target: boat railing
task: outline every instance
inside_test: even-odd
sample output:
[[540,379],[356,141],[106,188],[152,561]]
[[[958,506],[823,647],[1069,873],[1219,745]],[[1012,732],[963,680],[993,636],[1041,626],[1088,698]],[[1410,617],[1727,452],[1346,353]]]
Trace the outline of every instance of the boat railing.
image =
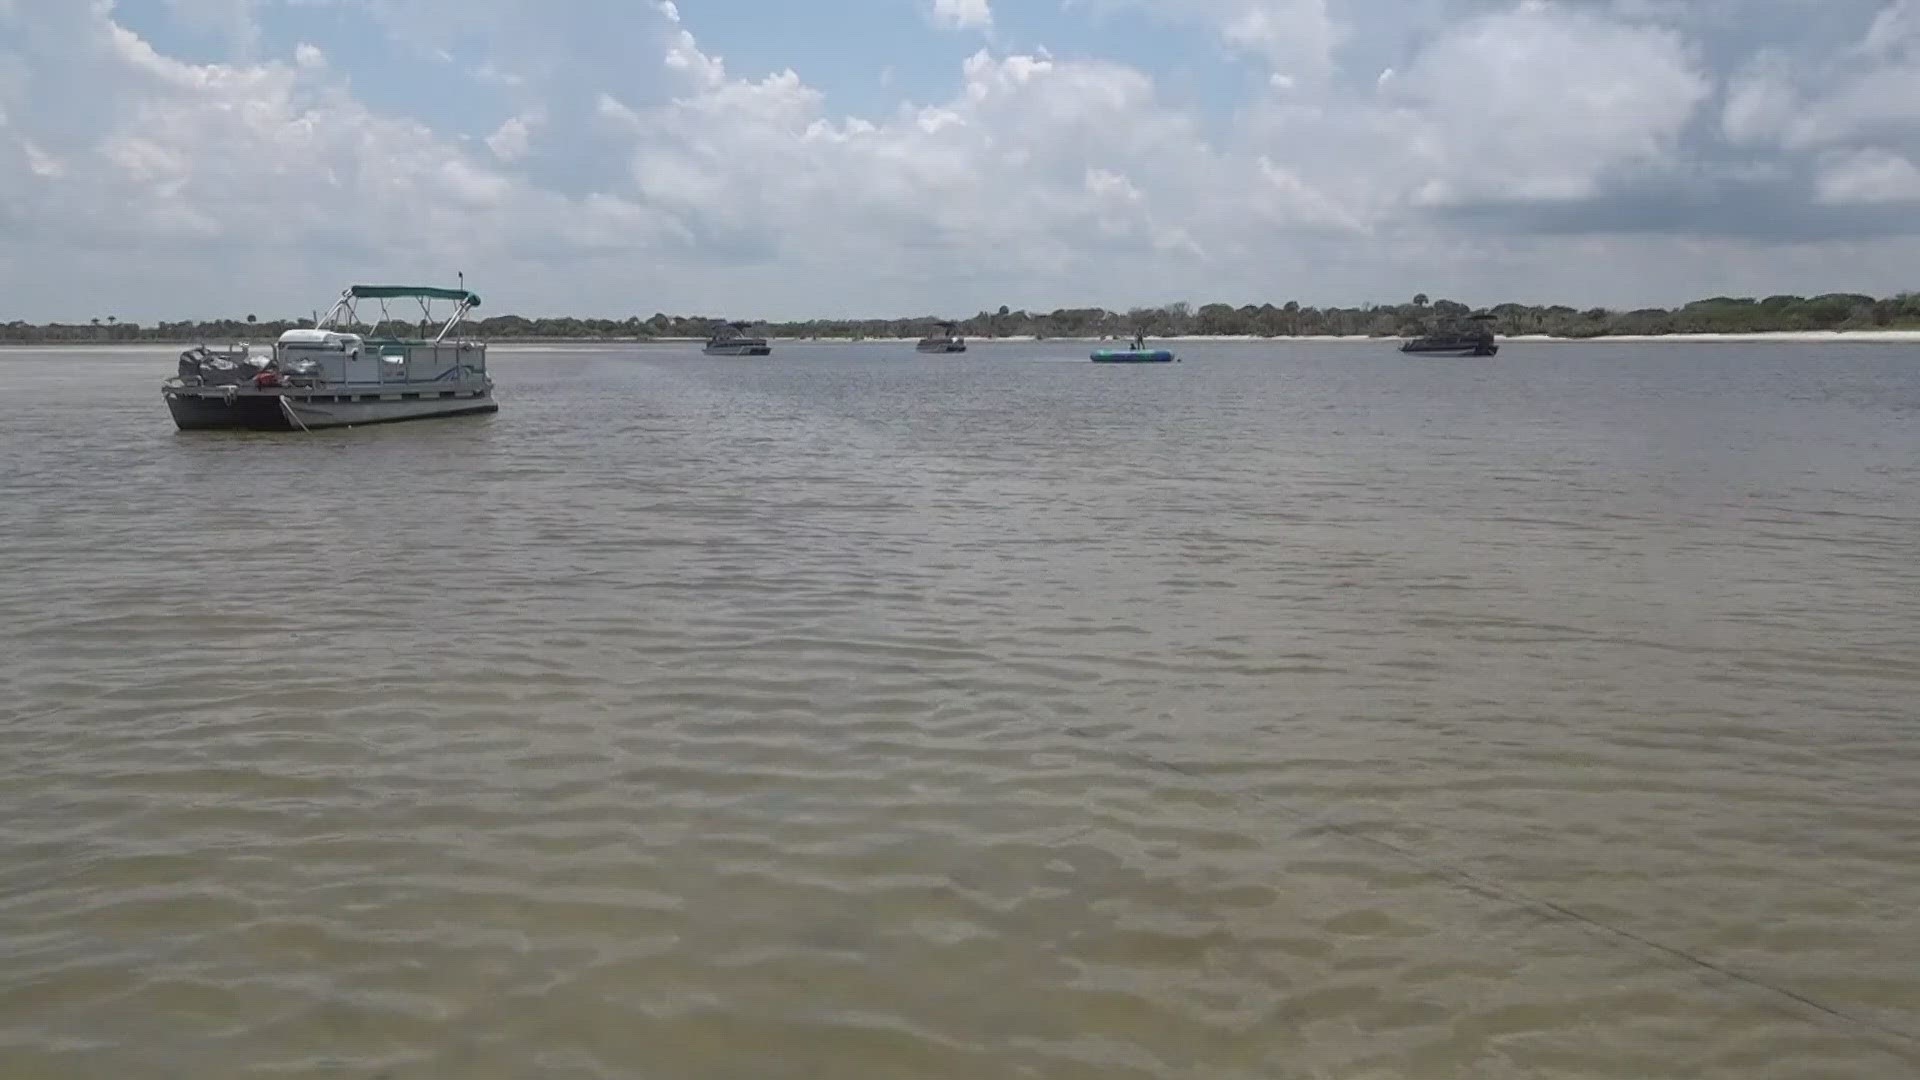
[[[425,385],[472,379],[483,381],[487,378],[486,349],[483,343],[378,339],[362,341],[352,349],[319,349],[277,350],[272,362],[289,379],[305,379],[319,386],[383,386],[417,384]],[[421,352],[431,353],[435,362],[423,369]],[[307,361],[317,365],[312,371],[302,370]]]

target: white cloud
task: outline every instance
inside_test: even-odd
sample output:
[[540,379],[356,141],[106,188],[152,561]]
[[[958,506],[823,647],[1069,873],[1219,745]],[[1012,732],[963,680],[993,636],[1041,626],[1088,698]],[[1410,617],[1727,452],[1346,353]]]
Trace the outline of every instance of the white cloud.
[[1863,50],[1872,54],[1888,54],[1911,46],[1920,40],[1920,4],[1910,0],[1896,0],[1877,15],[1870,27],[1862,44]]
[[1777,139],[1791,126],[1800,103],[1786,58],[1776,52],[1769,52],[1753,59],[1742,71],[1736,74],[1728,86],[1722,120],[1722,129],[1727,138],[1737,143],[1749,143]]
[[933,0],[932,15],[937,23],[956,28],[985,28],[992,25],[993,17],[988,0]]
[[1349,30],[1334,19],[1328,0],[1090,0],[1095,7],[1138,8],[1172,20],[1199,23],[1209,28],[1227,47],[1259,57],[1273,73],[1291,84],[1321,79],[1333,70],[1335,50],[1349,38]]
[[1391,85],[1389,99],[1411,107],[1421,115],[1420,155],[1427,165],[1422,187],[1436,203],[1481,198],[1578,199],[1594,196],[1610,168],[1661,161],[1671,154],[1681,133],[1712,89],[1678,32],[1615,22],[1601,15],[1536,2],[1467,22],[1436,38]]
[[[1752,291],[1860,287],[1870,272],[1895,283],[1919,251],[1892,214],[1912,212],[1920,150],[1920,50],[1909,1],[1863,6],[1824,53],[1777,34],[1766,55],[1702,47],[1712,22],[1697,4],[1421,0],[1383,30],[1379,4],[1348,0],[1100,0],[1202,30],[1207,63],[1235,65],[1248,96],[1217,110],[1180,82],[1073,48],[989,48],[915,69],[915,100],[853,109],[795,68],[724,62],[696,6],[585,0],[556,20],[550,0],[395,0],[340,6],[341,17],[372,21],[443,79],[475,88],[460,116],[410,116],[370,106],[367,75],[351,37],[241,44],[223,62],[185,63],[116,21],[118,8],[66,0],[0,0],[0,247],[0,294],[52,315],[78,287],[121,287],[170,314],[231,305],[271,310],[364,274],[438,275],[457,265],[516,310],[729,310],[749,298],[756,314],[1163,301],[1182,292],[1197,299],[1354,301],[1427,289],[1434,256],[1446,251],[1450,290],[1588,302],[1674,298],[1737,276]],[[1733,180],[1774,200],[1749,215],[1730,206],[1720,218],[1757,231],[1802,209],[1808,222],[1887,211],[1889,238],[1871,243],[1797,234],[1792,245],[1622,229],[1615,200],[1681,185],[1706,208]],[[985,25],[989,6],[920,2],[947,25]],[[253,5],[207,0],[194,18],[248,18]],[[260,258],[261,235],[302,251],[299,260]],[[1548,237],[1523,214],[1558,213]],[[186,264],[237,269],[180,276]],[[1845,280],[1807,281],[1825,265]]]
[[1333,50],[1345,34],[1331,20],[1326,0],[1239,0],[1223,9],[1224,23],[1221,33],[1226,43],[1261,54],[1273,66],[1275,74],[1293,80],[1324,75],[1331,67]]
[[1920,134],[1920,55],[1904,54],[1876,63],[1866,63],[1854,68],[1829,89],[1808,98],[1796,112],[1785,133],[1789,146],[1800,148],[1878,140],[1912,140]]
[[1920,202],[1920,170],[1906,157],[1886,151],[1870,149],[1829,155],[1824,158],[1816,186],[1819,201],[1829,205],[1866,205]]
[[1205,148],[1191,122],[1159,103],[1150,79],[1132,68],[1100,61],[1062,61],[1038,54],[978,52],[961,65],[962,86],[945,102],[909,107],[887,118],[837,118],[826,113],[824,96],[793,73],[709,83],[690,72],[667,105],[619,107],[633,119],[633,199],[672,210],[693,235],[706,236],[709,251],[750,250],[800,277],[843,280],[849,266],[871,267],[882,291],[924,287],[928,274],[953,265],[995,265],[1010,286],[1047,277],[1116,249],[1150,251],[1171,243],[1188,256],[1199,246],[1145,214],[1145,184],[1184,194],[1194,189],[1183,173],[1204,161]]
[[669,70],[693,75],[698,82],[710,86],[719,86],[726,80],[726,71],[723,59],[702,53],[692,33],[680,30],[665,54],[664,63]]
[[495,132],[485,140],[488,147],[499,160],[510,163],[523,159],[529,154],[533,124],[538,121],[516,115],[504,121]]
[[31,142],[22,140],[21,145],[29,170],[37,177],[45,179],[57,179],[65,174],[65,165],[57,158],[41,150]]
[[[61,109],[35,106],[27,139],[26,184],[9,180],[0,161],[0,242],[23,258],[0,259],[0,289],[58,313],[74,299],[119,284],[131,297],[158,294],[167,314],[239,306],[274,309],[338,287],[337,276],[438,273],[452,266],[495,259],[577,213],[574,204],[499,173],[420,123],[377,115],[355,100],[324,65],[272,61],[192,64],[165,57],[96,8],[77,11],[63,0],[22,0],[0,25],[0,36],[31,20],[37,64],[20,92],[34,102],[68,64],[86,72],[85,98],[61,99]],[[650,221],[627,235],[631,244],[664,229]],[[183,264],[204,269],[183,280]]]
[[1263,184],[1252,188],[1254,210],[1267,222],[1284,227],[1298,227],[1364,234],[1370,231],[1369,223],[1356,211],[1342,204],[1340,200],[1308,183],[1293,172],[1262,155],[1255,161]]
[[1767,143],[1801,151],[1876,143],[1903,146],[1920,143],[1920,33],[1920,2],[1896,0],[1880,9],[1858,38],[1842,55],[1827,57],[1794,56],[1781,48],[1771,49],[1750,60],[1730,81],[1722,126],[1729,139],[1746,144]]
[[[1281,232],[1376,236],[1483,207],[1545,203],[1573,206],[1600,195],[1614,178],[1670,162],[1689,123],[1711,92],[1711,82],[1676,32],[1614,20],[1597,11],[1541,4],[1526,4],[1455,21],[1375,78],[1368,90],[1305,86],[1268,96],[1248,115],[1241,211]],[[1413,235],[1433,235],[1431,223]]]
[[1129,205],[1136,205],[1144,202],[1145,196],[1125,175],[1097,168],[1086,171],[1085,186],[1089,195],[1102,201],[1113,202]]

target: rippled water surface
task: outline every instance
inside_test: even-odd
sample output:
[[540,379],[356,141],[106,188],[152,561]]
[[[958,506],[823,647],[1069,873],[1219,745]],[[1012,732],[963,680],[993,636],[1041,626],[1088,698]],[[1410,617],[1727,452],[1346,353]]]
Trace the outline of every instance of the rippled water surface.
[[1189,346],[1179,366],[1096,368],[1078,345],[993,346],[945,359],[894,346],[782,346],[770,360],[707,360],[688,349],[495,351],[500,415],[297,437],[174,432],[158,391],[175,350],[0,352],[0,686],[0,1074],[8,1079],[133,1077],[1164,1078],[1909,1077],[1920,1064],[1920,349],[1864,345],[1513,346],[1494,361],[1408,361],[1378,345]]

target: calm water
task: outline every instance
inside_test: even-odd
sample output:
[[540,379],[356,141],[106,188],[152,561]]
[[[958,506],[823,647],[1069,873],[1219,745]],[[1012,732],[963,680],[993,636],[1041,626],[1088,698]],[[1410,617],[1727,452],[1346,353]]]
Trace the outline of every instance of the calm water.
[[0,428],[0,1074],[11,1080],[140,1076],[834,1078],[1910,1077],[1920,1060],[1920,349],[1887,346],[1516,346],[1494,361],[1410,361],[1370,345],[1191,346],[1176,367],[1095,368],[1079,346],[1001,346],[950,359],[873,346],[784,346],[770,361],[705,360],[690,350],[496,351],[499,416],[294,437],[176,433],[157,391],[176,350],[0,353],[9,417]]

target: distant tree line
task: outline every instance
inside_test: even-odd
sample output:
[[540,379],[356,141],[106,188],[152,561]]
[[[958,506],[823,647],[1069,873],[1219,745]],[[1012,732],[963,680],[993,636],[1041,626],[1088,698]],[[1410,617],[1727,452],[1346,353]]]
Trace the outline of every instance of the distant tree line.
[[[1038,313],[1004,307],[956,321],[958,332],[970,337],[1092,337],[1222,335],[1257,337],[1320,336],[1394,337],[1415,335],[1474,313],[1467,305],[1420,295],[1407,304],[1319,308],[1288,302],[1282,305],[1175,304],[1117,312],[1099,308],[1070,308]],[[1714,297],[1673,309],[1649,308],[1627,311],[1504,303],[1486,310],[1499,334],[1589,338],[1618,335],[1920,329],[1920,294],[1906,293],[1888,298],[1843,293],[1816,296]],[[0,344],[167,341],[182,342],[269,341],[290,328],[312,326],[312,320],[261,320],[251,314],[242,319],[164,322],[149,327],[107,316],[81,324],[31,324],[17,320],[0,325]],[[470,322],[462,332],[486,340],[703,339],[723,322],[712,317],[657,314],[648,319],[539,318],[505,315]],[[829,319],[755,324],[776,337],[917,339],[940,321],[929,316],[891,319]],[[355,328],[367,334],[419,335],[424,328],[412,322]]]

